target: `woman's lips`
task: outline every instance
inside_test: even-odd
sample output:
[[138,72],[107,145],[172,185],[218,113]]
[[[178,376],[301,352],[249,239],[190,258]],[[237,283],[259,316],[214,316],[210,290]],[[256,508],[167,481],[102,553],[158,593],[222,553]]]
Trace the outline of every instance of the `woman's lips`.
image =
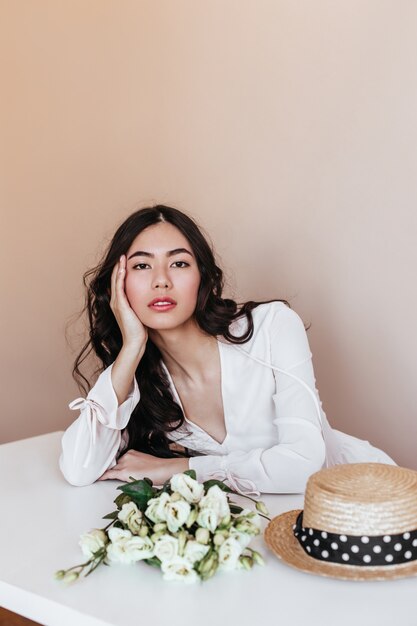
[[159,301],[157,302],[153,302],[155,303],[149,305],[149,308],[157,312],[164,312],[173,309],[176,305],[177,304],[171,301]]

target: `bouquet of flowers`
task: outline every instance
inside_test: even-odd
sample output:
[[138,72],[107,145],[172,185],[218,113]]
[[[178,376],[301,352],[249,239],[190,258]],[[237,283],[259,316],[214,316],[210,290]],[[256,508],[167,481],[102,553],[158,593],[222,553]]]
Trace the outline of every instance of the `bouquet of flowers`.
[[228,493],[236,493],[220,480],[210,480],[203,483],[198,483],[194,469],[182,473],[176,474],[160,488],[154,487],[151,479],[134,480],[117,488],[123,491],[114,501],[118,509],[103,517],[112,521],[104,528],[92,530],[82,535],[79,542],[82,552],[88,560],[81,564],[56,572],[56,578],[69,582],[74,581],[83,573],[87,576],[101,564],[144,562],[162,569],[164,580],[180,580],[189,583],[210,578],[218,570],[251,569],[254,563],[263,565],[263,557],[249,546],[252,537],[260,533],[260,516],[267,518],[268,512],[264,504],[245,495],[256,504],[258,513],[241,507],[229,500]]

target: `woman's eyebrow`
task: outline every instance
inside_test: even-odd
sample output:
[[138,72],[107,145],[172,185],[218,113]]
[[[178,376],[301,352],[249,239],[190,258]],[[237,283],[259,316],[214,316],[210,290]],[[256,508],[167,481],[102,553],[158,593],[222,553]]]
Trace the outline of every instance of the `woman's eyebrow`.
[[[176,249],[166,252],[166,256],[169,257],[173,256],[177,254],[184,253],[188,254],[191,256],[193,256],[191,252],[184,248],[176,248]],[[136,251],[128,257],[128,261],[129,260],[134,257],[139,256],[154,258],[155,255],[152,253],[144,251]]]

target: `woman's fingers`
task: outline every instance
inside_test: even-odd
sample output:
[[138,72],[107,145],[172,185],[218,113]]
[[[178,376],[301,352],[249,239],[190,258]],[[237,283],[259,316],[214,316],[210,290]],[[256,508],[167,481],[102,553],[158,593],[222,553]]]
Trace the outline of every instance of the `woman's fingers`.
[[119,267],[119,263],[117,263],[114,267],[112,272],[111,279],[111,291],[110,296],[111,296],[110,300],[110,304],[113,305],[115,297],[116,291],[116,278],[118,273]]
[[119,469],[113,468],[107,471],[97,480],[109,480],[113,479],[118,480],[125,482],[129,481],[131,474],[127,469]]
[[107,470],[100,476],[98,480],[118,479],[119,479],[120,474],[119,470],[118,470],[114,468]]
[[111,290],[110,297],[110,306],[113,308],[115,304],[118,293],[118,288],[117,284],[120,276],[121,276],[120,272],[121,266],[121,260],[119,260],[113,268],[110,281]]
[[126,272],[126,264],[125,257],[126,256],[122,255],[119,261],[116,265],[113,270],[112,277],[112,289],[113,303],[116,303],[117,300],[123,302],[125,296],[124,287],[124,283]]

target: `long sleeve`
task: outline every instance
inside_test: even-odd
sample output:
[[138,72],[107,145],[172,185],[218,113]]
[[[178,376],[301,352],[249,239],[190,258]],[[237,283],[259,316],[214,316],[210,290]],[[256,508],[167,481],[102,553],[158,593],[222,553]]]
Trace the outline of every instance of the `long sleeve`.
[[128,424],[130,417],[140,398],[139,389],[135,378],[127,398],[119,407],[116,394],[113,387],[111,379],[112,364],[103,371],[88,394],[86,399],[78,397],[68,405],[73,410],[80,410],[80,415],[68,428],[65,432],[62,439],[62,451],[59,461],[60,469],[68,482],[77,486],[83,486],[91,484],[95,481],[109,468],[115,465],[115,459],[122,442],[122,431]]
[[[317,408],[322,414],[321,405],[315,385],[315,380],[309,346],[303,323],[297,314],[289,308],[280,306],[275,309],[270,324],[268,338],[270,345],[270,364],[288,373],[274,373],[275,383],[275,391],[272,397],[274,405],[273,423],[276,429],[275,445],[267,448],[258,447],[247,450],[234,450],[224,455],[195,456],[190,459],[190,467],[196,471],[198,480],[205,480],[213,475],[236,478],[254,484],[259,491],[269,493],[303,493],[309,476],[322,467],[325,460],[325,448]],[[248,360],[248,367],[261,368],[266,367],[252,361]],[[317,402],[312,399],[312,392],[316,398]],[[245,390],[239,392],[244,396]],[[306,389],[303,383],[311,389]]]

